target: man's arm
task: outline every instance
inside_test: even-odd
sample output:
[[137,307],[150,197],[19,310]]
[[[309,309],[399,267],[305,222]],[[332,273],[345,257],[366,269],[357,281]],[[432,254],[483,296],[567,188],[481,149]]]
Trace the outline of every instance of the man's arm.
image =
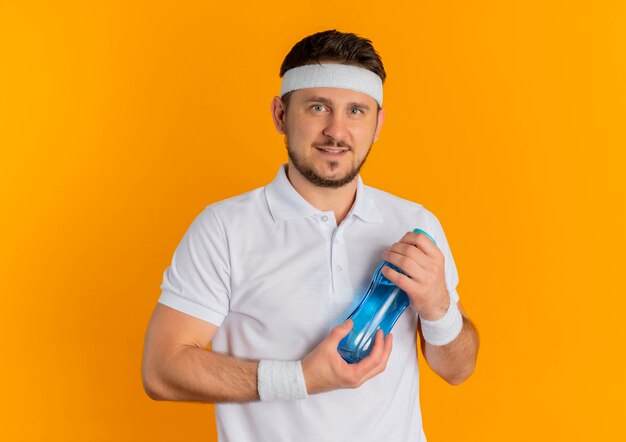
[[469,377],[474,371],[476,363],[479,344],[479,338],[476,329],[459,302],[458,306],[463,318],[463,326],[459,335],[451,343],[441,346],[432,345],[426,342],[421,332],[421,324],[419,335],[422,352],[430,367],[440,376],[449,383],[453,385],[459,385]]
[[[445,270],[445,258],[442,252],[431,239],[422,233],[408,232],[402,239],[383,253],[383,259],[401,268],[406,274],[400,273],[387,266],[382,268],[383,275],[405,291],[421,318],[434,322],[444,316],[452,299],[447,289]],[[463,325],[460,334],[451,342],[442,346],[432,345],[425,341],[420,325],[420,341],[423,353],[431,368],[452,385],[458,385],[470,376],[475,367],[479,342],[476,330],[458,302],[457,304],[462,316]]]
[[[257,378],[258,361],[248,361],[213,352],[206,348],[217,332],[217,326],[157,303],[146,334],[142,364],[142,378],[145,391],[152,399],[162,400],[202,402],[241,402],[258,401]],[[338,342],[351,331],[351,322],[347,321],[331,330],[327,337],[308,355],[301,361],[308,393],[312,394],[342,388],[355,388],[384,370],[392,348],[392,338],[389,334],[384,340],[380,331],[377,335],[371,354],[359,363],[350,365],[343,360],[337,351]]]
[[163,400],[205,402],[241,402],[259,400],[256,385],[256,374],[257,362],[241,360],[207,350],[206,348],[218,330],[217,326],[191,316],[157,302],[145,338],[142,362],[142,378],[145,391],[152,399]]

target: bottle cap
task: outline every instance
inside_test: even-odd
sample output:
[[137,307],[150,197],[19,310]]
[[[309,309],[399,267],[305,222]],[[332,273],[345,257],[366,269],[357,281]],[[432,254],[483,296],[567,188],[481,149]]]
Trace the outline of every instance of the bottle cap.
[[433,237],[423,230],[418,228],[414,228],[416,229],[413,229],[413,233],[421,233],[425,234],[436,246],[436,242],[433,238]]

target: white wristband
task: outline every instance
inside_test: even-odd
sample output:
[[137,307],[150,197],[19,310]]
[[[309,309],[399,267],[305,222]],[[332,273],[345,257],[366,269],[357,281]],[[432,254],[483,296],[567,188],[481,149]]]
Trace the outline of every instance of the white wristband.
[[442,318],[434,321],[430,321],[420,317],[423,337],[430,345],[441,346],[447,344],[454,340],[461,332],[463,324],[463,319],[456,302],[451,301],[448,309]]
[[257,384],[260,401],[287,400],[305,399],[308,398],[308,394],[301,365],[301,361],[285,361],[261,360],[258,365],[257,376],[258,377]]

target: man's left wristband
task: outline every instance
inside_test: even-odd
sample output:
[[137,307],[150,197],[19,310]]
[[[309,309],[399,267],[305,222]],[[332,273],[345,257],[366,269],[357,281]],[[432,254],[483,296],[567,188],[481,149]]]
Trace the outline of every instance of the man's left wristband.
[[449,306],[443,317],[434,321],[427,320],[420,317],[422,332],[425,341],[432,345],[439,346],[446,345],[458,337],[462,330],[463,324],[463,319],[457,304],[451,298]]

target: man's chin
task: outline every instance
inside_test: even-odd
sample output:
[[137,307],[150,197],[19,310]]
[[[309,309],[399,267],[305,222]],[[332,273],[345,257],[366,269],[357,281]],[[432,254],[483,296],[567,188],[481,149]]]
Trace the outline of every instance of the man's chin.
[[329,188],[339,188],[348,184],[354,180],[358,174],[360,167],[355,170],[349,162],[345,161],[311,161],[307,164],[300,163],[297,157],[288,149],[289,157],[296,170],[308,181],[315,186]]
[[311,171],[307,173],[303,174],[311,183],[321,187],[334,188],[340,188],[350,183],[355,179],[358,172],[354,173],[353,171],[339,173],[335,172],[318,173]]

